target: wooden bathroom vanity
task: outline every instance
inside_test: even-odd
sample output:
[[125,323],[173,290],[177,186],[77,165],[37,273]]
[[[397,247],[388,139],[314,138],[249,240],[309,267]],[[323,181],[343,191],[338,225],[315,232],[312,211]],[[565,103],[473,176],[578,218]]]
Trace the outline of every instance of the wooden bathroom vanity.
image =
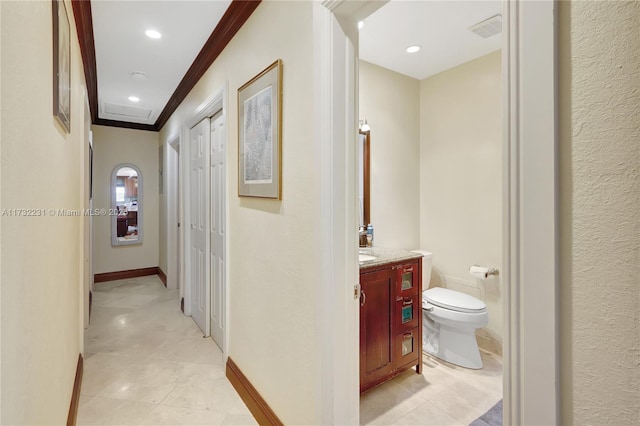
[[360,262],[360,283],[361,287],[360,308],[360,394],[397,375],[408,368],[416,367],[417,374],[421,374],[422,362],[422,255],[406,251],[384,249],[376,247],[360,251],[376,258],[372,260]]

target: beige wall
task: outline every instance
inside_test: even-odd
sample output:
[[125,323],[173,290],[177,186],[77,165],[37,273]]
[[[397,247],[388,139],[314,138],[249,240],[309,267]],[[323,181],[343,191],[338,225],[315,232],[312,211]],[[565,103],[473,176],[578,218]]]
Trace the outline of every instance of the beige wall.
[[[484,345],[502,341],[503,319],[499,277],[480,282],[469,275],[468,269],[472,264],[500,268],[502,240],[502,106],[501,52],[498,51],[420,81],[420,246],[434,253],[431,286],[443,286],[470,294],[486,302],[489,313],[489,325],[478,333],[492,341],[480,341]],[[500,350],[498,346],[487,349]]]
[[121,163],[130,163],[137,166],[142,173],[143,187],[143,240],[142,244],[118,246],[111,246],[111,216],[95,216],[93,227],[94,236],[93,265],[95,274],[110,272],[159,266],[159,218],[158,133],[154,132],[99,126],[93,126],[94,166],[94,209],[109,209],[111,205],[111,176],[114,168]]
[[589,425],[609,424],[634,425],[640,424],[640,176],[640,71],[640,2],[560,2],[560,66],[561,136],[560,141],[561,199],[561,257],[560,330],[562,410],[562,424]]
[[[193,116],[197,107],[223,87],[227,86],[227,137],[228,263],[229,321],[227,327],[229,339],[228,353],[285,424],[312,424],[320,422],[320,360],[318,344],[317,303],[313,297],[320,282],[319,246],[312,241],[314,224],[320,221],[320,192],[318,178],[320,168],[312,141],[313,121],[313,95],[312,2],[265,2],[260,5],[188,96],[161,131],[161,144],[180,133],[180,125]],[[238,159],[237,134],[237,89],[278,58],[282,58],[284,70],[283,78],[282,201],[237,197]]]
[[419,172],[420,168],[419,145],[420,140],[419,103],[420,81],[364,61],[360,61],[359,76],[359,100],[360,120],[366,117],[371,129],[371,184],[371,221],[374,227],[375,235],[374,245],[408,250],[420,248],[419,221]]
[[45,209],[46,217],[2,217],[1,253],[2,304],[1,308],[2,356],[2,410],[0,422],[4,424],[65,424],[67,418],[78,356],[82,349],[81,268],[83,256],[81,248],[83,222],[80,217],[62,217],[49,214],[48,209],[80,209],[85,206],[83,198],[84,161],[87,151],[84,134],[85,88],[81,61],[70,2],[67,6],[71,29],[71,133],[67,134],[52,116],[52,2],[1,2],[2,75],[1,118],[2,123],[1,168],[2,184],[1,209]]

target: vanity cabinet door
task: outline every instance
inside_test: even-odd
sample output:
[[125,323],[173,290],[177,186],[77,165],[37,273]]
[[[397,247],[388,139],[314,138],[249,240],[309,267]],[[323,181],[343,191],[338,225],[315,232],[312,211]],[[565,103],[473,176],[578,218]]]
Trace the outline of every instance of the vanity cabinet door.
[[390,373],[392,365],[392,347],[391,306],[390,302],[394,293],[392,274],[389,269],[360,274],[361,293],[360,306],[360,388],[362,392]]

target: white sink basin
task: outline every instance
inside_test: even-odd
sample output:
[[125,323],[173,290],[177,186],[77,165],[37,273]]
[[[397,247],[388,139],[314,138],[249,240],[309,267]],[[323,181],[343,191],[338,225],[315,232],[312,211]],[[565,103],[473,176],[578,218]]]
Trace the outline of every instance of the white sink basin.
[[376,257],[374,256],[369,255],[365,254],[359,254],[359,262],[370,261],[376,259]]

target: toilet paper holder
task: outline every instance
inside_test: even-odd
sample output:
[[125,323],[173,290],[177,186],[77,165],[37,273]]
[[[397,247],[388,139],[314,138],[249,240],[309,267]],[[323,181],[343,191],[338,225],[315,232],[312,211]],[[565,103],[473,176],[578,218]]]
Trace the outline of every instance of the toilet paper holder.
[[493,268],[483,267],[479,265],[475,264],[469,268],[469,272],[473,275],[478,276],[478,274],[482,274],[484,277],[482,278],[487,278],[490,276],[497,276],[499,275],[499,271],[497,268]]
[[498,276],[499,274],[499,270],[495,268],[490,268],[488,272],[487,273],[488,276]]

